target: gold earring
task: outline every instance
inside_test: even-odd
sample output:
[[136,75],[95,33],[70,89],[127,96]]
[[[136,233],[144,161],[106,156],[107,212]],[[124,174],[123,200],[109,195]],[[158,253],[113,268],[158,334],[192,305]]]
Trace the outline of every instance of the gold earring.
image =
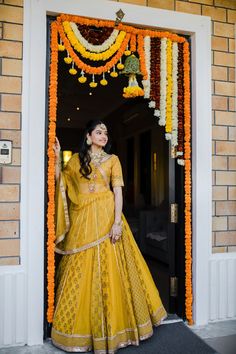
[[92,141],[90,137],[89,138],[88,136],[86,141],[87,145],[92,145]]

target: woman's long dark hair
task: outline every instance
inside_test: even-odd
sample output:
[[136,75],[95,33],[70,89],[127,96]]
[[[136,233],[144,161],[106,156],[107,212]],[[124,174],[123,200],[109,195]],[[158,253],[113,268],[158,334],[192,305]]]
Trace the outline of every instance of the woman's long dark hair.
[[[83,135],[79,152],[80,168],[80,172],[85,179],[90,179],[89,177],[90,173],[91,175],[92,169],[90,165],[91,159],[89,152],[90,145],[87,144],[87,133],[91,134],[94,129],[95,129],[97,125],[104,124],[101,120],[90,120],[87,124],[85,129]],[[108,153],[111,147],[110,138],[108,134],[108,141],[103,150]]]

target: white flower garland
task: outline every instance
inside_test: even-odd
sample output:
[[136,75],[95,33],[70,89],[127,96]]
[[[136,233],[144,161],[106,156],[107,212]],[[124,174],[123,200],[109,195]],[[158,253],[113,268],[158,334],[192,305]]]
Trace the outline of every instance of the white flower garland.
[[148,104],[149,108],[155,108],[156,104],[155,101],[150,101]]
[[74,33],[74,34],[80,43],[82,44],[85,49],[91,52],[100,53],[105,51],[109,48],[110,48],[117,38],[119,33],[119,30],[114,29],[109,37],[100,45],[94,45],[88,42],[81,34],[75,22],[70,22],[70,25]]
[[166,51],[167,45],[167,39],[162,37],[161,42],[161,49],[160,68],[160,114],[159,125],[164,126],[166,123],[166,96],[167,76],[167,55]]
[[171,140],[172,146],[177,146],[178,144],[178,81],[177,83],[178,75],[178,44],[175,42],[173,42],[172,47],[172,90],[173,88],[172,97],[172,135]]
[[147,99],[150,97],[150,59],[151,53],[150,55],[151,47],[151,43],[150,36],[145,36],[144,39],[144,43],[145,61],[147,73],[147,78],[146,80],[142,80],[142,82],[144,90],[144,98]]

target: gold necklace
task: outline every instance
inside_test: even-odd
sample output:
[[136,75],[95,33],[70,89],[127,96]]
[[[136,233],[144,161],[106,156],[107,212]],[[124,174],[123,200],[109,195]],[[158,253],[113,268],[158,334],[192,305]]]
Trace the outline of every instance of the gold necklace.
[[96,153],[91,152],[93,151],[89,151],[90,156],[91,158],[91,162],[93,162],[95,167],[93,172],[88,183],[88,186],[89,192],[95,192],[96,183],[97,175],[97,166],[99,166],[104,158],[107,154],[104,150],[102,150]]
[[100,150],[99,152],[95,152],[95,153],[91,151],[89,151],[90,157],[91,157],[91,161],[97,163],[95,164],[100,164],[103,159],[107,154],[104,150]]

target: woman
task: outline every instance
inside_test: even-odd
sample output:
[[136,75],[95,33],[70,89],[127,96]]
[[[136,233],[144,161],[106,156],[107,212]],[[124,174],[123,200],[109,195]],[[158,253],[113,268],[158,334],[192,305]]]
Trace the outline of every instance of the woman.
[[122,186],[124,186],[120,162],[117,156],[108,154],[110,144],[106,126],[100,121],[91,121],[87,127],[79,154],[74,154],[62,172],[60,170],[60,145],[57,139],[54,147],[56,158],[56,178],[57,182],[56,205],[56,252],[63,255],[58,268],[57,280],[56,304],[52,330],[52,340],[54,345],[68,352],[85,352],[93,349],[95,353],[113,353],[119,348],[131,345],[139,345],[139,341],[150,337],[153,333],[152,325],[158,325],[167,315],[160,298],[148,268],[134,240],[132,233],[122,212]]

